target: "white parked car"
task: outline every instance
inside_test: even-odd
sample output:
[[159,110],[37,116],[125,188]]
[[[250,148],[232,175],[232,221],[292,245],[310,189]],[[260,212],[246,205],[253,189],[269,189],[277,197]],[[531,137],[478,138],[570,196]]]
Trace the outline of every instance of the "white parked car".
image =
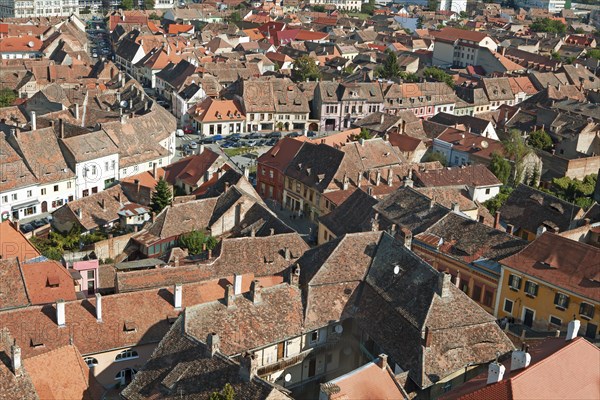
[[191,141],[189,145],[191,149],[196,149],[198,148],[198,144],[194,141]]
[[184,132],[183,129],[177,129],[176,132],[176,136],[178,137],[182,137],[184,136]]

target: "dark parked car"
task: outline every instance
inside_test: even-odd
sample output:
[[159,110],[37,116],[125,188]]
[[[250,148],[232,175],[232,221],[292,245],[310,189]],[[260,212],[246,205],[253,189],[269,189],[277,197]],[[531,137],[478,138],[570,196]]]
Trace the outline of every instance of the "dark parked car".
[[20,230],[24,233],[28,233],[33,231],[36,228],[31,224],[27,223],[20,226]]

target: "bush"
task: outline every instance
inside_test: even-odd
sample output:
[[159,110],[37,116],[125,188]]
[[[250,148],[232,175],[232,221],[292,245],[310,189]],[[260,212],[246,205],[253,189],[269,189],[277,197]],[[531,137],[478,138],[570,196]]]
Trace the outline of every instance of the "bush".
[[546,32],[551,33],[562,34],[566,33],[566,29],[567,29],[566,25],[559,21],[548,18],[541,18],[543,19],[538,19],[530,25],[530,29],[534,32]]
[[212,250],[217,244],[217,239],[209,235],[208,235],[201,231],[193,231],[189,233],[184,235],[179,238],[179,246],[182,248],[187,249],[190,255],[196,255],[201,254],[205,250]]
[[501,207],[506,201],[509,197],[513,190],[514,189],[508,186],[503,186],[498,194],[494,197],[484,202],[484,206],[489,210],[492,215],[495,214],[497,210],[501,208]]
[[448,162],[444,154],[440,153],[441,152],[432,151],[424,157],[423,162],[431,162],[436,161],[440,162],[443,166],[447,166]]

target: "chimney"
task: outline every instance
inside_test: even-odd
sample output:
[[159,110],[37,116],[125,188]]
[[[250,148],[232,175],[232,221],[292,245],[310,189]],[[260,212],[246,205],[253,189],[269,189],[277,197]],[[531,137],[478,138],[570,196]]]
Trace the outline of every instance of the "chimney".
[[458,203],[454,202],[453,204],[452,202],[452,211],[455,212],[459,212],[460,210]]
[[250,298],[255,305],[261,303],[262,301],[262,288],[260,285],[258,280],[253,280],[250,287]]
[[250,172],[248,167],[246,165],[243,169],[243,174],[247,181],[249,178],[249,174]]
[[270,228],[269,233],[270,236],[273,236],[275,232],[274,228]]
[[388,170],[387,183],[388,186],[392,186],[393,184],[393,172],[391,166]]
[[234,293],[234,289],[233,285],[230,284],[226,286],[225,291],[225,305],[229,308],[234,306],[233,302],[235,297]]
[[591,219],[590,218],[586,218],[582,221],[584,222],[584,226],[589,226],[591,222]]
[[362,174],[363,173],[359,172],[357,174],[357,183],[356,183],[358,188],[362,187],[361,186],[361,180]]
[[506,231],[508,234],[513,235],[514,231],[514,225],[510,224],[507,224]]
[[347,175],[347,174],[345,171],[343,178],[343,183],[342,181],[343,189],[344,190],[348,190],[349,185],[349,181]]
[[385,114],[382,112],[380,116],[380,124],[383,125],[384,123],[385,118]]
[[76,210],[77,216],[80,220],[82,217],[82,210],[83,209],[79,208]]
[[382,354],[379,355],[377,360],[376,363],[382,370],[385,370],[387,368],[388,362],[388,357],[387,355],[382,353]]
[[106,207],[105,200],[103,197],[100,202],[101,207],[103,211],[106,211]]
[[402,232],[404,237],[404,246],[410,250],[411,250],[412,246],[412,231],[406,228],[402,228]]
[[210,260],[212,257],[212,249],[208,249],[207,258],[208,259]]
[[432,338],[432,333],[427,325],[425,328],[424,336],[425,342],[425,347],[427,348],[431,346]]
[[96,293],[95,295],[96,299],[96,316],[97,322],[102,322],[102,297],[100,293]]
[[379,214],[376,212],[374,215],[374,216],[371,221],[371,230],[374,232],[379,230]]
[[488,369],[488,373],[487,384],[493,384],[499,382],[503,379],[504,373],[506,368],[501,364],[496,361],[490,363]]
[[240,364],[240,376],[242,380],[246,382],[250,382],[256,375],[258,367],[257,364],[257,358],[255,354],[249,352],[245,352],[241,355]]
[[500,219],[501,215],[500,211],[496,211],[494,219],[494,227],[495,229],[499,229],[500,225]]
[[234,284],[233,283],[234,289],[234,295],[240,295],[242,292],[242,275],[238,274],[234,274],[233,278]]
[[571,321],[570,321],[567,328],[566,341],[574,340],[577,336],[581,323],[579,320],[575,319]]
[[372,186],[368,186],[370,187],[367,187],[367,194],[370,196],[372,196]]
[[64,138],[64,122],[62,118],[60,118],[59,121],[59,132],[60,138]]
[[18,130],[14,128],[12,128],[11,131],[12,136],[15,136],[13,137],[18,138]]
[[376,181],[375,185],[378,186],[381,180],[381,173],[379,169],[376,172]]
[[438,282],[437,293],[440,297],[444,298],[448,296],[449,294],[449,287],[452,285],[451,280],[451,275],[447,273],[443,272],[439,272],[438,278]]
[[59,327],[63,327],[66,325],[65,316],[65,304],[64,300],[60,299],[56,301],[56,313],[57,323]]
[[13,371],[16,376],[20,376],[22,371],[21,370],[22,365],[21,360],[21,349],[15,342],[11,347],[11,357],[12,369]]
[[79,105],[77,102],[75,105],[75,119],[78,120],[79,120]]
[[216,353],[220,351],[220,340],[218,334],[214,332],[208,334],[207,339],[207,346],[210,352],[211,357],[215,355]]
[[250,235],[251,237],[255,237],[256,235],[256,229],[257,228],[253,227],[251,229]]
[[383,137],[383,139],[385,142],[389,142],[389,134],[387,133],[385,133]]
[[37,120],[36,113],[35,111],[31,111],[31,126],[32,130],[36,130],[37,128]]
[[289,261],[290,259],[290,251],[288,247],[285,247],[284,250],[284,257],[286,261]]
[[199,149],[198,154],[202,154],[203,153],[205,148],[204,144],[201,144],[199,147]]
[[409,170],[409,174],[404,178],[404,186],[412,188],[414,186],[414,182],[412,179],[412,170]]
[[288,268],[288,280],[290,285],[298,286],[299,284],[299,278],[301,273],[301,269],[300,265],[296,263]]
[[364,147],[365,139],[362,138],[360,140],[359,138],[359,143],[362,147],[363,145]]
[[512,352],[511,359],[511,365],[510,370],[513,371],[525,368],[529,366],[531,361],[531,356],[528,352],[528,346],[522,346],[525,347],[521,350],[516,350]]
[[182,308],[182,284],[178,283],[174,285],[173,295],[174,301],[174,308],[178,310]]

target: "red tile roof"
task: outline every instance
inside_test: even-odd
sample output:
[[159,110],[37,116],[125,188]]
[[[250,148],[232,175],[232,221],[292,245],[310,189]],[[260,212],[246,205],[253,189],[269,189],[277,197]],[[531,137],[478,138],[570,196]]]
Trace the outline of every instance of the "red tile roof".
[[302,145],[302,142],[293,138],[283,138],[278,141],[276,145],[271,148],[257,159],[257,163],[260,165],[265,165],[275,169],[283,173]]
[[443,39],[441,40],[453,41],[461,39],[471,41],[477,42],[481,42],[485,38],[489,36],[485,33],[476,31],[472,31],[456,28],[446,27],[437,32],[433,30],[429,31],[430,35],[434,37],[436,40]]
[[50,261],[24,264],[21,266],[28,294],[32,304],[45,304],[52,303],[61,298],[66,301],[75,300],[76,296],[75,288],[73,279],[68,271],[61,265],[57,261]]
[[168,33],[170,34],[174,34],[185,33],[190,31],[194,29],[193,25],[181,24],[171,24],[168,29]]
[[550,232],[545,232],[517,254],[501,260],[501,264],[564,289],[596,301],[600,303],[600,248],[572,240]]
[[40,256],[39,251],[25,238],[21,232],[14,227],[10,221],[7,220],[0,223],[0,259],[7,259],[18,258],[22,262]]

